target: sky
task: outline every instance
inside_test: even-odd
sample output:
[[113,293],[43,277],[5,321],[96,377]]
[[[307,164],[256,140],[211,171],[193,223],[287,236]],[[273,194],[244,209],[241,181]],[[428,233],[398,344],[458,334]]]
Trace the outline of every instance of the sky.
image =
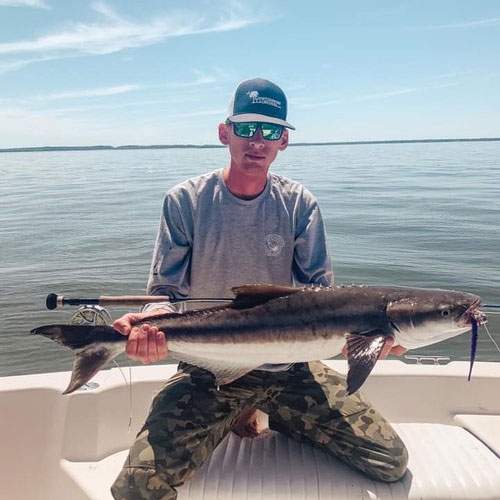
[[298,129],[291,133],[290,142],[318,142],[441,138],[500,137],[500,0],[360,0],[356,1],[318,0],[219,0],[117,0],[95,1],[73,0],[0,0],[0,148],[40,146],[71,146],[143,144],[218,144],[217,125],[226,118],[229,98],[240,81],[256,77],[268,78],[283,88],[288,96],[288,120]]

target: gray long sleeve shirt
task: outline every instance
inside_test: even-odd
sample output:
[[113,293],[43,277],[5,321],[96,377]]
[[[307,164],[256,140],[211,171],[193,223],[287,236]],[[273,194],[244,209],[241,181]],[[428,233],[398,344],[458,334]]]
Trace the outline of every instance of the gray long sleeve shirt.
[[311,284],[332,285],[333,277],[325,236],[324,226],[318,204],[310,192],[299,183],[281,176],[269,173],[265,190],[257,197],[251,200],[243,200],[233,195],[225,186],[221,169],[188,180],[172,188],[166,195],[155,246],[147,290],[149,294],[163,294],[177,297],[232,297],[231,288],[244,284],[304,285]]
[[[252,200],[243,200],[234,195],[226,188],[221,169],[186,181],[172,188],[165,197],[147,288],[148,294],[197,298],[232,297],[231,288],[243,284],[303,285],[312,284],[330,286],[334,280],[327,248],[323,221],[316,200],[301,184],[276,174],[269,174],[264,192]],[[272,365],[264,364],[259,369],[274,371],[287,369],[290,365]],[[152,304],[145,311],[165,306],[165,304]]]

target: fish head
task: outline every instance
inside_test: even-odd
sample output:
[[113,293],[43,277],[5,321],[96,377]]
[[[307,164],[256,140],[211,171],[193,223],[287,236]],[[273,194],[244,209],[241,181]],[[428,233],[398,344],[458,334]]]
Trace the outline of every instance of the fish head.
[[388,303],[386,313],[393,330],[395,341],[400,345],[408,349],[413,349],[433,344],[461,334],[471,329],[472,323],[482,324],[486,322],[486,317],[480,312],[481,300],[479,296],[470,293],[453,291],[422,289],[414,290],[410,293],[402,291],[399,295],[395,294]]

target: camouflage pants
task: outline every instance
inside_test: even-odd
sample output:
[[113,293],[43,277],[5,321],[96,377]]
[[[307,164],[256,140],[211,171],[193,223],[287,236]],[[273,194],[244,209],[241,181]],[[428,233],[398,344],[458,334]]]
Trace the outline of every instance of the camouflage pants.
[[116,500],[168,500],[177,498],[176,487],[186,482],[203,463],[229,431],[243,411],[255,407],[269,414],[269,427],[297,440],[305,441],[321,448],[374,479],[385,481],[396,481],[404,474],[408,458],[405,446],[393,429],[358,392],[346,397],[346,386],[344,378],[320,362],[297,363],[287,371],[277,372],[253,371],[232,383],[217,389],[212,375],[207,371],[182,363],[179,370],[155,397],[149,415],[132,448],[123,469],[110,490]]

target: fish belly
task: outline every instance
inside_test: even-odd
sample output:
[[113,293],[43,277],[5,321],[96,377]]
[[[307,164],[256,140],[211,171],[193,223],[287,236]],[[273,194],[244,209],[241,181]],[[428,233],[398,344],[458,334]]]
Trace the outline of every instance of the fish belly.
[[257,365],[269,363],[275,364],[311,361],[333,357],[339,354],[346,341],[340,336],[329,339],[320,338],[304,341],[298,340],[283,342],[278,341],[272,342],[257,342],[253,341],[242,343],[217,343],[169,340],[169,352],[178,359],[193,356],[215,361],[230,361],[237,364],[239,359],[242,364],[253,364]]

